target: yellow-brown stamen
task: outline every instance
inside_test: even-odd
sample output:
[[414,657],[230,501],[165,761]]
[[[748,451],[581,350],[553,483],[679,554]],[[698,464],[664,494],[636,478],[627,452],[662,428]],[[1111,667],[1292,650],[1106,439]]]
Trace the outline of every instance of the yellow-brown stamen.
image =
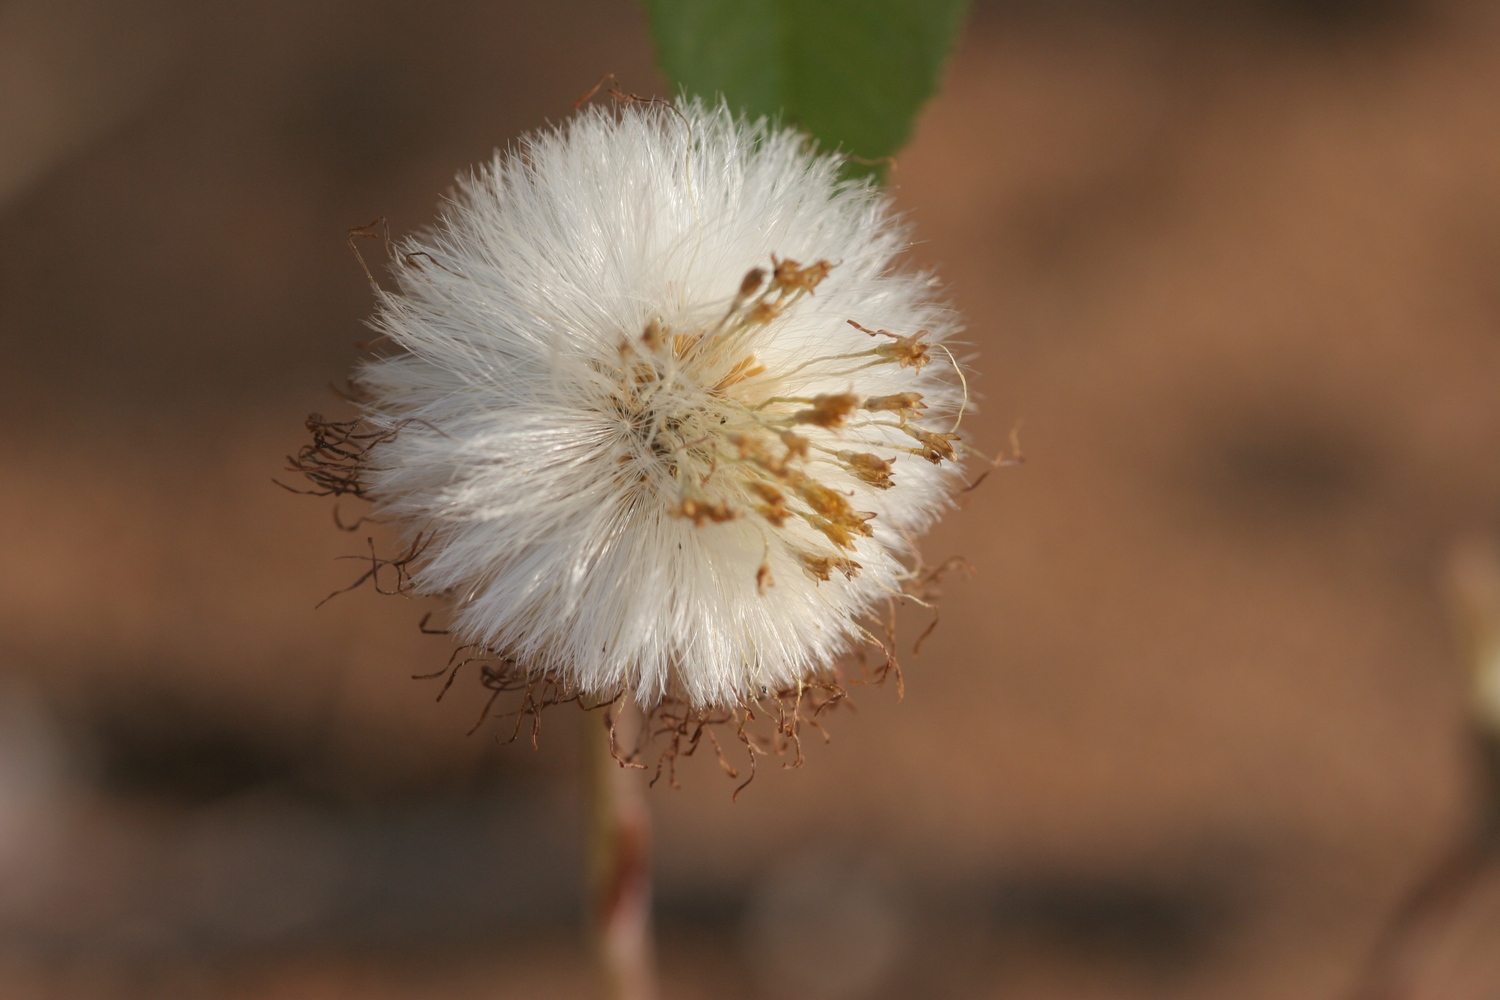
[[[919,372],[930,361],[926,329],[908,336],[849,324],[878,341],[871,349],[819,356],[744,389],[735,388],[768,372],[755,353],[757,328],[777,321],[826,279],[834,265],[825,259],[809,265],[773,256],[771,267],[746,272],[726,313],[713,327],[682,332],[653,317],[638,335],[620,343],[620,384],[614,404],[625,432],[637,438],[621,461],[660,461],[663,467],[639,478],[644,483],[668,475],[682,492],[667,502],[671,513],[704,528],[752,515],[765,525],[767,552],[756,572],[757,593],[765,594],[772,585],[770,540],[777,537],[815,579],[827,581],[835,570],[852,580],[862,569],[851,557],[860,538],[872,536],[875,514],[856,510],[851,502],[863,488],[891,489],[896,460],[866,451],[838,450],[836,440],[848,426],[898,429],[913,440],[912,448],[892,447],[937,462],[957,460],[956,433],[938,434],[915,423],[928,408],[921,392],[909,391],[871,397],[856,391],[857,379],[846,392],[798,395],[796,373],[809,365],[858,362],[846,375],[881,364]],[[848,490],[815,479],[819,463],[836,464],[850,477]],[[794,515],[822,537],[812,543],[805,534],[768,534],[772,528],[783,532]],[[857,435],[852,447],[889,447]],[[897,419],[856,419],[856,415],[894,414]]]
[[765,373],[766,369],[764,365],[760,364],[754,356],[750,355],[738,362],[713,388],[713,392],[722,392],[731,386],[750,378]]

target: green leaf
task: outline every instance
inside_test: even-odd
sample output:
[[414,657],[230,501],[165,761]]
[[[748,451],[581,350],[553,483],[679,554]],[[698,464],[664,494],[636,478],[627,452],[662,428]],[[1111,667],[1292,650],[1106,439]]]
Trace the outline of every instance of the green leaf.
[[713,100],[722,94],[733,108],[753,116],[772,115],[807,129],[822,145],[871,160],[890,156],[909,139],[917,112],[933,94],[964,14],[965,0],[644,0],[663,71],[684,91]]

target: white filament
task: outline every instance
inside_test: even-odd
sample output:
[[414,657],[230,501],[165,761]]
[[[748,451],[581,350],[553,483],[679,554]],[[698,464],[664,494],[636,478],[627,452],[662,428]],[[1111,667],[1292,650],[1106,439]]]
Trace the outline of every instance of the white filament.
[[[939,515],[955,481],[951,462],[922,457],[910,430],[949,431],[961,406],[950,365],[899,365],[872,350],[891,341],[850,325],[941,343],[957,326],[928,276],[893,269],[907,236],[877,188],[839,180],[839,160],[811,152],[803,136],[696,103],[586,110],[466,176],[433,231],[399,248],[398,291],[383,294],[374,323],[402,350],[361,368],[368,420],[399,432],[371,453],[370,493],[385,512],[432,539],[412,577],[418,592],[453,594],[457,634],[514,659],[521,669],[607,699],[628,690],[644,705],[675,696],[698,708],[745,703],[818,674],[861,639],[856,620],[901,587],[911,539]],[[871,531],[840,549],[791,487],[784,521],[755,513],[755,481],[822,485],[846,498]],[[739,293],[749,271],[773,268],[773,260],[832,264],[824,281],[761,321],[748,319]],[[861,398],[920,392],[925,415],[862,412],[834,428],[796,421],[814,396],[852,393]],[[779,443],[784,428],[812,442],[807,459],[782,481],[744,459],[745,440]],[[863,482],[837,454],[852,450],[892,461],[888,489]],[[858,571],[820,576],[808,568],[813,557],[843,558]],[[723,504],[723,520],[683,516],[691,499]],[[650,325],[666,332],[666,346],[652,347]]]

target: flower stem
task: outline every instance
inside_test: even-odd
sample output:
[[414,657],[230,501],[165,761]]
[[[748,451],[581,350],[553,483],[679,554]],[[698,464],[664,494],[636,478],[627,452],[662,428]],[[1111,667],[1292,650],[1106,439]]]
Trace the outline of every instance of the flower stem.
[[651,915],[650,814],[644,798],[643,775],[639,767],[622,765],[612,750],[611,740],[622,758],[635,746],[643,721],[639,709],[627,699],[610,727],[610,717],[586,724],[588,766],[591,780],[589,910],[592,934],[605,1000],[653,1000],[657,996]]

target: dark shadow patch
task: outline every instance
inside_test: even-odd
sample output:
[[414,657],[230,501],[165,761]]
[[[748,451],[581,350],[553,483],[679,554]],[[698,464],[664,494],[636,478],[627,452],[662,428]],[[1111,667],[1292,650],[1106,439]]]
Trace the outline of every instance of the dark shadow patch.
[[107,794],[164,801],[176,805],[199,806],[260,789],[298,787],[304,783],[313,754],[307,737],[293,737],[245,714],[162,689],[118,694],[89,709],[84,727],[98,784]]
[[362,184],[398,174],[440,138],[444,129],[444,111],[453,98],[432,74],[420,74],[406,64],[397,50],[380,53],[353,53],[315,68],[300,82],[300,100],[288,107],[282,124],[284,137],[301,153],[303,163],[320,167],[324,175],[343,184]]
[[1218,887],[1124,878],[1061,876],[1015,882],[997,891],[992,901],[991,917],[1003,931],[1042,939],[1049,945],[1097,958],[1146,965],[1155,968],[1189,968],[1202,962],[1226,933],[1234,907]]
[[1200,421],[1203,431],[1192,448],[1190,477],[1196,490],[1212,508],[1241,521],[1269,523],[1312,519],[1321,521],[1347,513],[1372,492],[1381,474],[1380,451],[1350,425],[1322,416],[1250,412]]
[[1140,22],[1148,26],[1199,28],[1330,40],[1383,33],[1413,25],[1432,4],[1423,0],[1060,0],[978,0],[974,12],[977,19],[988,21],[1019,17],[1034,21],[1069,21],[1102,19]]
[[673,884],[659,888],[656,898],[656,922],[671,933],[683,932],[714,939],[727,948],[732,946],[740,933],[746,907],[746,890],[740,885],[715,883],[706,885]]
[[1256,0],[1245,5],[1265,17],[1280,22],[1283,27],[1313,33],[1351,33],[1386,28],[1412,17],[1419,5],[1411,0]]

